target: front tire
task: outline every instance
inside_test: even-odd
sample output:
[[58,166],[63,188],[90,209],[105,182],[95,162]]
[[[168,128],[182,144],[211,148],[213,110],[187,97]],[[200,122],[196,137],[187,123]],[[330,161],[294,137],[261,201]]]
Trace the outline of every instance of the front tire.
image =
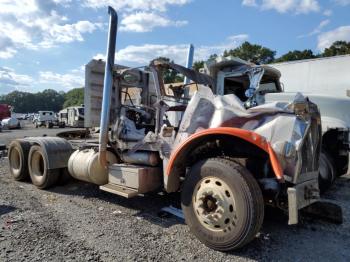
[[213,249],[221,251],[226,251],[240,248],[250,242],[256,235],[260,229],[263,221],[264,213],[264,205],[262,193],[255,179],[248,170],[239,164],[231,160],[219,158],[212,158],[196,163],[190,170],[185,181],[181,196],[182,208],[185,216],[186,222],[193,234],[204,244]]
[[48,169],[48,160],[44,152],[40,146],[35,145],[31,147],[29,154],[28,163],[29,173],[33,184],[37,187],[41,189],[45,189],[50,187],[56,183],[60,175],[59,169]]
[[331,187],[331,186],[334,182],[336,178],[336,170],[333,159],[332,158],[326,151],[322,151],[320,155],[319,168],[319,177],[318,179],[320,192],[323,193]]

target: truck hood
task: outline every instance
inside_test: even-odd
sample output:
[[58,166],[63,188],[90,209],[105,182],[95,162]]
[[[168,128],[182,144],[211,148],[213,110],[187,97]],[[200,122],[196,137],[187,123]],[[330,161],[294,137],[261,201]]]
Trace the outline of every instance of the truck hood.
[[206,129],[225,127],[237,128],[251,131],[263,137],[269,142],[280,161],[285,177],[289,181],[297,181],[299,174],[316,170],[318,167],[318,161],[321,131],[320,124],[320,116],[317,107],[300,94],[294,97],[293,102],[277,102],[267,103],[248,109],[246,109],[239,98],[232,94],[221,96],[215,96],[208,87],[200,86],[199,89],[191,99],[184,114],[174,145],[174,149],[193,134]]
[[[303,95],[308,97],[310,101],[316,104],[320,110],[322,123],[322,129],[324,133],[331,128],[350,128],[350,112],[349,114],[350,106],[350,98],[341,98],[322,95],[303,93]],[[288,92],[283,93],[269,93],[265,94],[265,103],[276,102],[291,102],[294,100],[296,93]]]

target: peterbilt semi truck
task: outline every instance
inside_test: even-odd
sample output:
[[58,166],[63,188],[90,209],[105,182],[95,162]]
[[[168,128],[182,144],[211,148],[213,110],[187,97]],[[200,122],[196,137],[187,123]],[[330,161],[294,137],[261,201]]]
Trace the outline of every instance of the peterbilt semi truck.
[[[110,18],[106,62],[93,60],[86,66],[85,109],[85,121],[87,126],[99,126],[98,138],[79,141],[53,137],[32,137],[11,141],[8,152],[10,172],[16,180],[30,179],[40,189],[51,187],[68,171],[72,177],[98,185],[100,189],[122,197],[128,198],[157,191],[180,192],[182,210],[187,224],[194,235],[203,243],[213,249],[224,251],[241,248],[255,238],[263,223],[265,203],[284,210],[288,215],[290,225],[298,223],[299,211],[316,203],[319,199],[318,173],[321,148],[321,121],[318,107],[299,93],[292,102],[268,103],[257,106],[252,102],[244,105],[235,94],[213,95],[216,84],[212,77],[170,62],[154,60],[142,68],[132,68],[116,65],[114,60],[117,26],[117,13],[109,7]],[[164,85],[164,73],[170,69],[192,81],[180,85]],[[249,74],[251,83],[256,83],[255,74]],[[187,89],[195,90],[191,98]],[[250,84],[253,91],[256,85]]]

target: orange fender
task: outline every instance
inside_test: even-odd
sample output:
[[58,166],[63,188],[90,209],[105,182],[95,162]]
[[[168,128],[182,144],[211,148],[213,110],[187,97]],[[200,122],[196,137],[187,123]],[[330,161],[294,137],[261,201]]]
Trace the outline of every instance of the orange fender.
[[254,132],[247,130],[237,128],[225,127],[221,127],[217,128],[212,128],[201,131],[194,134],[189,137],[179,146],[176,149],[171,155],[166,169],[166,175],[169,176],[171,175],[174,165],[175,161],[177,158],[187,146],[197,139],[209,135],[228,135],[238,137],[251,143],[257,146],[263,150],[268,153],[274,173],[276,177],[280,182],[284,182],[283,171],[279,161],[274,151],[269,142],[267,142],[265,138]]

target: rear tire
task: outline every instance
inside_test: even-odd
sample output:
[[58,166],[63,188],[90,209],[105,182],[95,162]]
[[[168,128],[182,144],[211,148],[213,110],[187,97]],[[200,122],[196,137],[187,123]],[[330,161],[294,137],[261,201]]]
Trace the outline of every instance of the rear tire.
[[48,169],[48,160],[44,152],[40,146],[35,145],[31,147],[29,154],[28,161],[29,172],[32,182],[35,186],[41,189],[45,189],[55,184],[60,176],[59,169]]
[[186,222],[193,234],[204,244],[213,249],[221,251],[226,251],[240,248],[252,241],[260,229],[263,221],[264,213],[264,203],[262,193],[255,179],[248,170],[239,164],[228,159],[216,158],[211,158],[197,163],[191,168],[189,174],[187,175],[181,195],[182,208],[185,216]]
[[51,129],[53,127],[53,123],[49,122],[46,122],[46,128]]
[[18,181],[24,180],[28,178],[29,177],[28,166],[28,156],[31,144],[27,141],[15,140],[10,143],[8,151],[9,166],[10,172],[14,179]]

